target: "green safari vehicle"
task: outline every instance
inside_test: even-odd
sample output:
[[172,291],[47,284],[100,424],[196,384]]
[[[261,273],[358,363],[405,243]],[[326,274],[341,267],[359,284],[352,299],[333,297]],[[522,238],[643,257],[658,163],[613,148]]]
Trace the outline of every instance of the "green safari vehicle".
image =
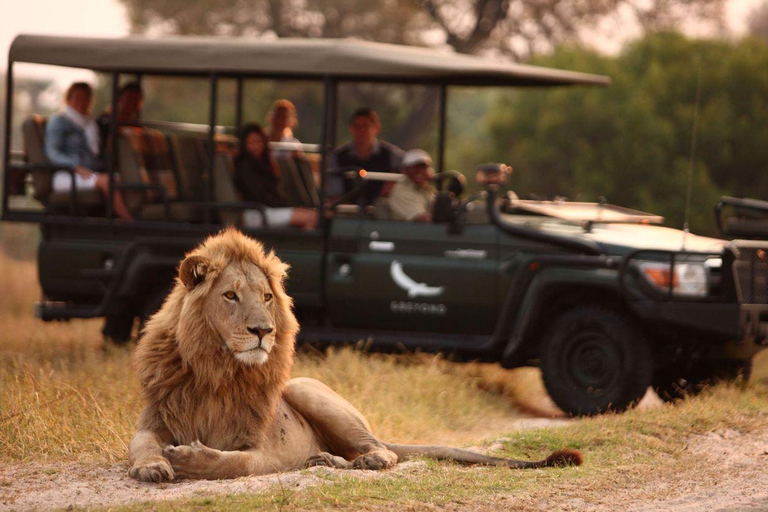
[[[40,224],[39,279],[44,293],[35,313],[44,320],[104,317],[106,334],[115,341],[129,340],[136,318],[145,319],[159,307],[172,284],[180,258],[207,236],[232,223],[275,250],[291,267],[288,285],[301,326],[300,341],[320,346],[364,340],[373,351],[420,350],[450,354],[455,360],[495,362],[506,368],[538,365],[553,401],[568,414],[585,415],[629,408],[653,386],[663,398],[674,398],[713,379],[749,377],[752,357],[768,344],[768,241],[707,239],[663,226],[659,216],[607,204],[522,200],[503,189],[508,168],[477,155],[477,180],[485,190],[465,195],[463,174],[443,169],[447,100],[451,86],[541,87],[609,84],[607,77],[515,64],[499,64],[474,57],[392,45],[332,40],[98,39],[19,35],[9,53],[3,170],[2,220]],[[137,220],[131,224],[116,220],[111,201],[72,192],[58,195],[50,190],[51,173],[69,169],[49,164],[44,152],[44,117],[22,119],[23,157],[11,158],[14,70],[21,62],[86,69],[104,74],[110,83],[113,113],[121,80],[162,76],[206,81],[209,95],[207,125],[144,121],[140,135],[154,149],[152,164],[130,140],[131,131],[112,118],[106,168],[113,190],[122,190]],[[327,158],[336,141],[340,86],[353,83],[411,84],[436,88],[439,116],[436,159],[439,210],[430,224],[391,221],[383,203],[367,209],[349,203],[370,179],[399,180],[398,174],[343,169],[357,184],[348,195],[329,200]],[[242,203],[232,185],[230,153],[221,149],[234,130],[218,123],[223,83],[234,84],[235,127],[241,125],[245,79],[316,81],[324,91],[319,142],[301,145],[302,154],[279,162],[294,204],[317,209],[321,221],[314,231],[243,225],[243,211],[263,211],[263,205]]]

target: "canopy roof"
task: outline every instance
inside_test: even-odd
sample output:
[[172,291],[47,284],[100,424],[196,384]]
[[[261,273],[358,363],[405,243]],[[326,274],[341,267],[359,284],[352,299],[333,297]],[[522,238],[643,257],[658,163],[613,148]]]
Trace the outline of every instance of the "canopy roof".
[[330,77],[343,80],[440,83],[462,85],[566,85],[579,84],[608,85],[608,77],[512,63],[500,63],[471,56],[407,46],[337,39],[279,39],[270,41],[247,39],[202,38],[180,37],[157,39],[130,37],[121,39],[20,35],[15,38],[9,53],[9,62],[23,62],[83,68],[106,72],[135,72],[163,74],[198,74],[243,75],[273,77],[317,78]]

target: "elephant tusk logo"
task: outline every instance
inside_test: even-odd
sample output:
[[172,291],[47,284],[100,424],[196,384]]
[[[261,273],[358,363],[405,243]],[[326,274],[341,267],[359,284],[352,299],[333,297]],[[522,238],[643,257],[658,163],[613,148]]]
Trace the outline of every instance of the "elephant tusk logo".
[[429,286],[425,283],[418,283],[406,274],[403,269],[401,263],[395,260],[391,262],[390,273],[393,280],[399,287],[408,292],[408,298],[415,298],[420,296],[427,297],[433,297],[441,295],[444,290],[444,286],[436,287]]

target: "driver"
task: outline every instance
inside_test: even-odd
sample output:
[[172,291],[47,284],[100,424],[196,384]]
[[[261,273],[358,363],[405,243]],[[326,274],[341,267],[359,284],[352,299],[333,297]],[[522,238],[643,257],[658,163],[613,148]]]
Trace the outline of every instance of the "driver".
[[405,153],[402,163],[402,173],[406,178],[397,183],[389,199],[393,219],[418,222],[432,222],[432,211],[436,195],[436,191],[430,181],[434,173],[432,166],[432,160],[428,153],[421,149],[411,149]]
[[[372,108],[362,107],[354,111],[349,120],[349,132],[352,137],[351,141],[335,149],[330,155],[331,169],[336,170],[364,169],[368,171],[381,172],[396,172],[402,164],[403,151],[399,147],[378,138],[381,127],[381,123],[378,115]],[[368,181],[356,201],[362,207],[372,204],[377,197],[388,195],[383,183],[378,181]],[[339,176],[334,176],[336,182],[332,181],[329,185],[331,196],[349,192],[355,187],[352,179],[343,179]]]

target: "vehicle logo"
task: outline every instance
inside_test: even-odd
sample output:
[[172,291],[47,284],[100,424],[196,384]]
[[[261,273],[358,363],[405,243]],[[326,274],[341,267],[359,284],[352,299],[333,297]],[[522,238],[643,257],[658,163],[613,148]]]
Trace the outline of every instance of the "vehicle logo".
[[408,297],[413,298],[421,296],[428,297],[435,297],[443,294],[444,286],[436,287],[429,286],[425,283],[419,283],[414,280],[405,273],[400,262],[395,260],[391,262],[390,273],[393,280],[399,287],[408,292]]
[[487,251],[483,250],[471,249],[457,249],[455,250],[448,250],[444,252],[445,256],[449,258],[466,259],[485,259],[487,256]]

